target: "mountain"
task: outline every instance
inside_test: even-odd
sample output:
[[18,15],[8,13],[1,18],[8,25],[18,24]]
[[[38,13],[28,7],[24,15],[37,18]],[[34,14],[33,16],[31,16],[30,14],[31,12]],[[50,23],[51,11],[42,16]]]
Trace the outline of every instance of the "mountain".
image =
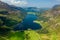
[[[52,32],[53,30],[58,33],[59,33],[60,29],[60,20],[59,22],[60,18],[60,5],[57,5],[53,6],[53,7],[50,11],[50,8],[47,12],[46,10],[45,13],[38,17],[40,18],[38,22],[38,23],[42,24],[43,28],[45,26],[47,29],[48,27],[48,31],[50,28]],[[39,21],[40,21],[40,22],[39,23]]]
[[3,9],[11,12],[12,11],[20,11],[21,13],[32,12],[41,12],[42,10],[42,12],[49,9],[50,8],[42,8],[32,7],[20,8],[22,7],[17,7],[13,5],[9,5],[6,3],[0,1],[0,9]]
[[[4,9],[10,11],[12,11],[14,9],[10,7],[12,7],[13,6],[6,4],[8,3],[5,3],[1,1],[0,2],[0,9]],[[15,10],[16,10],[15,8],[14,11]]]
[[23,8],[12,5],[10,5],[1,1],[0,2],[0,15],[1,13],[4,14],[12,14],[16,15],[21,18],[25,18],[24,17],[27,13],[26,12],[24,8],[23,10]]
[[55,16],[56,16],[60,15],[60,5],[55,5],[54,7],[53,5],[52,11]]
[[10,25],[10,27],[22,21],[23,17],[24,18],[27,13],[26,12],[23,8],[14,6],[15,5],[10,5],[1,1],[0,2],[0,26],[3,26],[1,27],[5,26],[9,27]]
[[43,12],[50,9],[51,8],[43,8],[31,7],[27,7],[23,9],[27,10],[25,11],[28,12]]
[[46,11],[50,9],[51,8],[40,8],[40,11],[41,13]]
[[56,10],[60,9],[60,5],[55,5],[53,8],[53,10]]
[[13,13],[20,11],[20,13],[26,13],[24,9],[20,7],[17,7],[13,5],[8,5],[8,4],[1,1],[0,2],[0,10],[6,10],[11,13],[11,12],[15,12]]
[[39,9],[35,7],[29,7],[25,8],[26,12],[39,12]]

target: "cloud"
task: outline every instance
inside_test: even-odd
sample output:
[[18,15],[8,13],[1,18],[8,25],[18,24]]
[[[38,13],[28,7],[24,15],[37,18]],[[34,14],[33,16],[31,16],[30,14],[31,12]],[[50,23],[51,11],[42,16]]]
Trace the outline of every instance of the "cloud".
[[20,6],[26,6],[28,4],[27,0],[0,0],[7,3],[11,5]]

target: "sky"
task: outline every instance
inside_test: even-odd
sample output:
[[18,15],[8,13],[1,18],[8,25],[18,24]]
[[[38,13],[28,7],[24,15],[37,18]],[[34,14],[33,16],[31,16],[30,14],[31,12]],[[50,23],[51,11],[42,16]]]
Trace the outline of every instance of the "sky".
[[59,5],[60,4],[60,0],[0,0],[1,1],[2,1],[9,4],[10,5],[14,5],[20,7],[32,7],[45,8],[50,8],[54,6],[55,5]]

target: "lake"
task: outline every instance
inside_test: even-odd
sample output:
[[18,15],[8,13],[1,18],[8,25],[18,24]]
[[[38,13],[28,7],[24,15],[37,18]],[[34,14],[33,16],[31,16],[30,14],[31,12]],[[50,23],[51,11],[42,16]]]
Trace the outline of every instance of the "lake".
[[41,29],[43,27],[41,25],[33,22],[35,20],[37,20],[37,16],[33,14],[30,14],[26,15],[26,16],[21,23],[14,28],[16,30],[26,30],[30,29],[35,30]]

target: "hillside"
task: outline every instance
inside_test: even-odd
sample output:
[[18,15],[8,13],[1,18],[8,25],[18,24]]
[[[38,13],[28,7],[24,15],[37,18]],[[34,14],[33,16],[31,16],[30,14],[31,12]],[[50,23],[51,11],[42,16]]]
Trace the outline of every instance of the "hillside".
[[25,16],[27,14],[23,8],[14,6],[15,5],[9,5],[6,3],[0,1],[0,28],[2,26],[7,27],[11,27],[18,23],[22,21],[22,20]]
[[0,11],[8,11],[8,14],[17,14],[21,13],[19,14],[24,16],[23,12],[24,13],[26,14],[25,10],[23,8],[14,6],[15,5],[9,5],[6,3],[0,1]]
[[[56,5],[53,7],[49,9],[49,8],[36,8],[36,7],[21,8],[21,7],[17,7],[13,5],[9,5],[6,3],[0,1],[0,40],[60,40],[60,5]],[[37,16],[37,19],[36,20],[34,20],[35,18],[34,16],[31,16],[31,15],[29,16],[27,14],[28,13]],[[18,28],[18,31],[16,29],[14,30],[14,27],[18,25],[19,26]],[[24,29],[27,28],[26,30],[22,31],[19,29],[21,27],[21,29]],[[32,29],[37,28],[36,30],[32,30]],[[40,25],[41,25],[41,29],[40,29]],[[39,28],[37,28],[37,25]],[[26,20],[25,17],[26,17]],[[27,15],[27,17],[26,16]],[[23,20],[25,20],[23,21]],[[30,18],[29,17],[30,17]],[[27,18],[28,18],[28,19]],[[31,19],[32,18],[32,19]],[[33,21],[32,21],[33,20]],[[23,24],[23,25],[22,24]],[[21,26],[20,26],[21,25]],[[32,26],[33,26],[33,27]],[[27,28],[28,27],[28,28]]]

